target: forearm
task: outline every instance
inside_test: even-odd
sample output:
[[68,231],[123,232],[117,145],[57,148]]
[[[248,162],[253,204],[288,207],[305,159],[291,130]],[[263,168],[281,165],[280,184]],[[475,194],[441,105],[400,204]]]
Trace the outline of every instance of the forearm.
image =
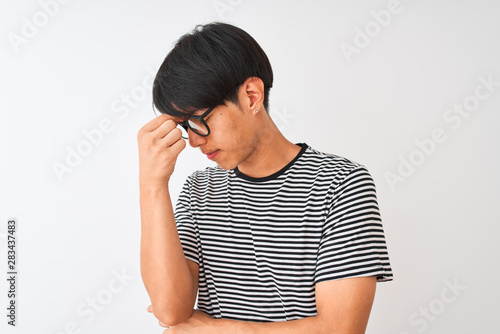
[[292,334],[297,333],[320,334],[364,334],[366,329],[376,289],[376,277],[357,277],[338,280],[321,282],[316,285],[316,301],[318,315],[291,321],[282,322],[260,323],[218,319],[211,321],[209,333],[232,334]]
[[141,183],[140,194],[141,220],[141,273],[143,281],[152,303],[155,316],[164,323],[171,324],[184,321],[189,317],[194,306],[196,295],[193,279],[183,252],[176,227],[173,209],[168,186],[152,186],[146,183]]
[[264,323],[239,321],[224,319],[218,319],[213,322],[213,333],[224,334],[301,334],[305,333],[312,334],[329,334],[336,333],[325,321],[317,316],[295,320],[280,322],[272,322]]

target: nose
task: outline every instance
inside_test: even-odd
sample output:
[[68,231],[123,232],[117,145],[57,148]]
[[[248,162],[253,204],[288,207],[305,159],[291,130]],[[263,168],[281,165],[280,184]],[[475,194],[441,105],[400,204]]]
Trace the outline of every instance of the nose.
[[203,137],[197,134],[193,131],[190,129],[188,129],[188,137],[189,145],[194,148],[198,147],[205,144],[207,141],[207,137]]

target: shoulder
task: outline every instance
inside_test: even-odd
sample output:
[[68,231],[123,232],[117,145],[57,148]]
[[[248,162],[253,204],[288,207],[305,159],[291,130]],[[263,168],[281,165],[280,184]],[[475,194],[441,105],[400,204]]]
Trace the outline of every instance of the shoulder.
[[328,168],[338,168],[351,169],[363,166],[362,165],[349,159],[335,154],[322,152],[316,150],[309,146],[308,146],[303,155],[304,159],[305,160],[310,163],[319,164],[323,167]]
[[205,187],[211,184],[217,184],[224,183],[228,180],[229,175],[232,171],[223,169],[217,166],[215,167],[208,167],[204,169],[195,171],[188,177],[187,182],[191,187],[199,188],[200,187]]
[[307,170],[310,172],[315,173],[320,177],[328,179],[334,187],[344,181],[352,175],[363,174],[369,175],[367,168],[363,165],[347,158],[335,154],[329,153],[321,152],[308,146],[303,155],[297,162],[297,167],[302,170]]

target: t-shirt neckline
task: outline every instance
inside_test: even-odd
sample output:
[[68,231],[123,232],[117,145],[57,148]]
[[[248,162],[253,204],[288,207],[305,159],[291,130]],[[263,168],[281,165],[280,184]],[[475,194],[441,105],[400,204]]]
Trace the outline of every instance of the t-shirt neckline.
[[256,182],[262,182],[275,179],[287,171],[302,155],[306,150],[308,147],[308,145],[304,143],[297,143],[296,145],[300,146],[302,148],[301,149],[297,155],[284,167],[278,171],[268,176],[262,177],[252,177],[245,174],[240,171],[239,171],[238,167],[234,168],[233,170],[236,176],[237,176],[246,180]]

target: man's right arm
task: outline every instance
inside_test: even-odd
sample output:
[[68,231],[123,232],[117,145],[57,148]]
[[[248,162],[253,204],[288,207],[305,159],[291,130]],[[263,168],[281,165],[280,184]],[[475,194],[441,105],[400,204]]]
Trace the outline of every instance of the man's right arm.
[[186,144],[181,138],[180,130],[176,129],[176,122],[166,115],[161,115],[144,126],[138,133],[140,172],[139,178],[140,184],[141,234],[141,273],[143,281],[152,303],[155,316],[162,322],[172,326],[185,321],[190,317],[194,307],[198,286],[198,267],[194,262],[186,260],[177,230],[168,185],[170,177],[173,172],[178,154],[183,150]]

